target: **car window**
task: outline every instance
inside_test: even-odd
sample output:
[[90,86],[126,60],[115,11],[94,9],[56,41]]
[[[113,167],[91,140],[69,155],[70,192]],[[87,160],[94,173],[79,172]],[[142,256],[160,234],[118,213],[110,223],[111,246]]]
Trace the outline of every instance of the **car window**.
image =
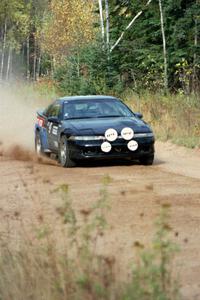
[[84,99],[85,100],[70,101],[72,102],[68,101],[64,102],[64,108],[63,115],[64,119],[77,118],[89,118],[94,117],[92,118],[111,117],[119,117],[132,116],[133,114],[121,101],[115,100],[103,99],[99,100],[99,99],[90,100]]
[[46,116],[49,117],[59,117],[61,111],[61,107],[60,104],[57,103],[55,104],[50,105],[46,112]]
[[[109,103],[106,104],[110,107],[109,108],[111,112],[112,110],[113,114],[119,114],[123,116],[130,116],[130,110],[126,108],[128,107],[123,104],[124,103],[118,102],[117,106],[116,103],[112,102]],[[107,106],[103,106],[104,110],[104,113],[107,113],[105,112],[106,108],[105,107]]]

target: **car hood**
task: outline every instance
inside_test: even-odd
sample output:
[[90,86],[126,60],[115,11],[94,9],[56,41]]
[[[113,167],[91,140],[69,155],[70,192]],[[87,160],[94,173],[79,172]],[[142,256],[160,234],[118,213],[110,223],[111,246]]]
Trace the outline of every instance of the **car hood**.
[[126,127],[128,127],[132,128],[135,133],[143,133],[152,132],[152,131],[149,125],[147,124],[142,120],[135,117],[114,117],[116,118],[110,117],[112,118],[96,118],[84,119],[68,120],[64,121],[64,127],[69,128],[70,128],[73,133],[73,134],[80,135],[104,135],[106,130],[110,128],[114,128],[120,135],[122,129]]

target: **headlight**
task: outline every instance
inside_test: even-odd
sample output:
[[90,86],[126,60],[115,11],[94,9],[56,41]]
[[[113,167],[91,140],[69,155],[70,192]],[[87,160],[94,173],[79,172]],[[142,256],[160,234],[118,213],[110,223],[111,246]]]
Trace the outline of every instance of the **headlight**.
[[70,140],[79,141],[83,141],[98,140],[105,140],[105,137],[103,136],[72,136],[68,139]]
[[[154,134],[152,133],[134,133],[133,139],[134,138],[139,138],[150,137],[154,137]],[[117,138],[123,139],[122,135],[121,135]]]
[[154,134],[152,133],[137,133],[133,135],[135,136],[133,137],[154,137]]

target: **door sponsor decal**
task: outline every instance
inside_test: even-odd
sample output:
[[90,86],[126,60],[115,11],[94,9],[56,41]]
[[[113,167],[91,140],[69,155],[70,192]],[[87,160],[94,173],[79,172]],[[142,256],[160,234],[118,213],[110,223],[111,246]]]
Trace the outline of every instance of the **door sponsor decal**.
[[52,129],[52,133],[53,135],[57,135],[58,133],[58,126],[53,126]]
[[49,135],[50,134],[52,129],[53,123],[52,122],[48,122],[47,125]]

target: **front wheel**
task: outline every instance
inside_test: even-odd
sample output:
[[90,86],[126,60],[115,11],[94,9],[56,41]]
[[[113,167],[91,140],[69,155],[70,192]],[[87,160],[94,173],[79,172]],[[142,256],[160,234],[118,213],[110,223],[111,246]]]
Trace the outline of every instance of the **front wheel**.
[[65,136],[62,136],[60,141],[59,150],[59,160],[62,167],[68,167],[66,168],[74,167],[76,165],[74,161],[72,159],[71,161],[69,150],[67,139]]
[[152,165],[154,161],[154,155],[150,155],[148,156],[144,156],[139,159],[140,163],[143,165]]

